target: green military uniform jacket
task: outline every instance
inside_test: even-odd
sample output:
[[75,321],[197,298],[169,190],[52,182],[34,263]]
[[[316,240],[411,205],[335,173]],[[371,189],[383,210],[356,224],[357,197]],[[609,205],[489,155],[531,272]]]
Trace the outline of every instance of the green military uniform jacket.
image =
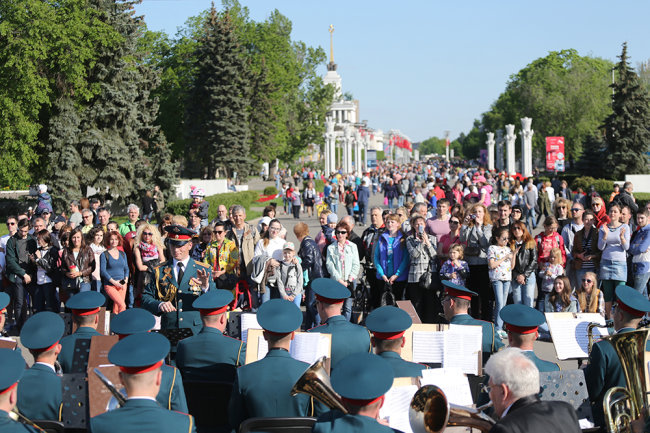
[[0,432],[7,433],[38,433],[38,430],[32,427],[16,421],[12,420],[7,412],[0,410]]
[[469,314],[459,314],[451,318],[450,324],[482,326],[483,328],[482,336],[483,340],[482,346],[483,358],[484,363],[487,361],[488,355],[496,352],[505,346],[504,345],[500,338],[496,337],[495,331],[493,323],[472,318]]
[[156,398],[161,407],[170,410],[186,413],[188,412],[188,408],[181,375],[178,369],[170,365],[163,364],[160,390]]
[[52,420],[56,421],[60,420],[60,413],[62,402],[62,385],[61,378],[55,372],[53,368],[36,362],[31,368],[26,371],[18,384],[18,400],[17,405],[20,413],[32,420]]
[[[198,334],[202,327],[202,323],[199,312],[192,307],[192,303],[203,293],[200,286],[191,283],[192,278],[197,278],[197,269],[202,269],[208,272],[209,285],[208,290],[215,290],[216,288],[209,265],[201,262],[197,262],[190,258],[184,271],[182,280],[179,284],[176,280],[173,267],[173,260],[169,260],[154,268],[152,279],[144,289],[142,297],[142,306],[153,314],[161,316],[161,329],[191,328],[194,334]],[[172,302],[177,311],[167,313],[161,313],[158,306],[165,301]]]
[[[60,343],[62,347],[62,349],[58,357],[58,360],[61,366],[63,374],[68,373],[72,371],[75,346],[78,339],[86,339],[90,340],[93,336],[100,336],[101,334],[91,327],[79,327],[74,333],[61,339]],[[83,371],[87,370],[87,365],[83,367]]]
[[90,419],[90,433],[141,433],[145,432],[168,433],[196,433],[193,416],[186,414],[168,410],[160,407],[155,401],[143,398],[128,399],[123,407],[101,414]]
[[336,363],[347,356],[356,353],[362,352],[371,353],[370,333],[366,328],[349,322],[343,315],[338,315],[329,318],[324,324],[311,329],[307,332],[316,332],[332,334],[331,351],[331,369],[335,367]]
[[287,351],[282,349],[274,349],[269,351],[263,359],[243,366],[238,369],[229,404],[229,423],[235,431],[244,420],[255,417],[300,417],[311,416],[312,406],[311,398],[305,394],[291,395],[290,391],[296,382],[308,368],[309,364],[293,359]]
[[312,433],[354,433],[358,432],[369,433],[392,433],[398,431],[380,423],[370,417],[362,415],[358,415],[344,414],[336,409],[322,414],[317,420],[312,429]]
[[378,355],[390,363],[395,373],[395,377],[422,377],[422,370],[428,369],[428,366],[421,364],[407,361],[401,358],[401,357],[398,353],[391,351],[386,351],[379,354]]
[[[594,423],[599,426],[604,426],[603,399],[604,395],[610,388],[620,386],[626,388],[627,384],[620,361],[611,342],[606,341],[600,341],[593,345],[592,350],[589,356],[589,363],[584,371],[587,388],[592,408]],[[616,333],[635,331],[633,328],[623,328]]]
[[236,368],[244,364],[246,344],[241,341],[224,335],[218,329],[210,327],[204,327],[198,335],[182,340],[178,344],[175,362],[185,380],[200,381],[206,381],[233,382],[235,378]]

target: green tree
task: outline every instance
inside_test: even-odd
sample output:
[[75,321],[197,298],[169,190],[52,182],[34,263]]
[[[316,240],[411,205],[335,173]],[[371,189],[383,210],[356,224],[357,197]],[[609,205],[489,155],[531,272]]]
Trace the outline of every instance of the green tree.
[[133,199],[154,182],[159,183],[162,189],[169,188],[173,182],[173,174],[170,168],[169,151],[163,136],[153,124],[159,107],[150,92],[157,84],[156,74],[137,51],[137,42],[143,31],[141,20],[133,17],[133,1],[93,0],[88,2],[120,36],[119,43],[100,47],[97,53],[97,59],[86,78],[88,84],[98,89],[97,94],[86,102],[75,105],[70,98],[61,98],[55,102],[55,115],[49,120],[50,132],[47,140],[48,158],[49,163],[47,170],[49,181],[57,192],[54,196],[60,205],[73,198],[85,195],[88,187],[93,187],[102,193],[121,200]]
[[427,139],[420,143],[419,148],[420,155],[424,155],[438,153],[436,154],[445,155],[445,140],[434,136]]
[[502,129],[507,124],[514,124],[518,129],[521,117],[532,117],[534,130],[533,143],[538,152],[543,149],[546,136],[565,136],[565,155],[572,165],[582,153],[582,146],[587,137],[596,132],[605,117],[610,113],[611,92],[608,88],[612,63],[603,59],[579,55],[576,50],[570,49],[557,52],[550,52],[547,56],[537,59],[516,74],[511,76],[505,90],[494,103],[489,111],[483,115],[482,123],[487,131]]
[[201,177],[216,178],[220,170],[230,178],[236,171],[242,178],[247,176],[251,167],[249,147],[249,124],[248,113],[251,73],[233,28],[232,20],[228,11],[219,15],[213,5],[205,25],[203,38],[197,50],[197,74],[190,92],[186,107],[186,154],[191,163],[184,166],[188,172]]
[[607,167],[611,172],[614,179],[622,179],[625,174],[641,174],[648,173],[648,159],[646,155],[650,141],[650,132],[648,128],[650,124],[650,99],[647,91],[641,84],[638,76],[628,64],[627,49],[628,44],[624,43],[618,64],[616,65],[617,75],[617,80],[612,86],[614,93],[612,108],[613,113],[606,118],[604,123],[607,151]]

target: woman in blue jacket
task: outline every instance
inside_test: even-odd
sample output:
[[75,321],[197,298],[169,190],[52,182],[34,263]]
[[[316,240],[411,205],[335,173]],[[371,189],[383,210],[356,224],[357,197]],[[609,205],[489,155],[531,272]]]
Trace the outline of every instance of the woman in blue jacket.
[[401,222],[397,215],[391,214],[386,217],[385,221],[386,231],[382,233],[377,242],[374,255],[374,264],[377,270],[376,275],[377,279],[382,280],[390,286],[396,300],[403,300],[407,283],[409,270],[409,255],[405,243],[405,237],[401,229]]

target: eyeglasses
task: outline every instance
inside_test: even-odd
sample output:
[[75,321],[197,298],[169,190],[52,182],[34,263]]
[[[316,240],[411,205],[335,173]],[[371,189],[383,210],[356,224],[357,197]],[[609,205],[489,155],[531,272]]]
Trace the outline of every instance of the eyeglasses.
[[492,386],[485,384],[481,384],[481,392],[488,394],[491,392],[492,388]]
[[14,222],[7,222],[6,225],[9,226],[13,226],[17,224]]
[[348,232],[344,230],[337,230],[336,229],[335,234],[339,235],[340,234],[347,234]]
[[571,208],[572,213],[573,212],[576,212],[583,211],[583,209],[579,208]]
[[142,235],[145,236],[153,236],[153,233],[151,232],[143,232]]
[[277,232],[275,231],[280,231],[281,229],[282,228],[275,227],[271,227],[270,226],[269,231]]
[[517,209],[513,210],[513,213],[521,213],[521,210]]
[[226,232],[222,230],[220,231],[216,231],[216,229],[214,233],[217,234],[222,234]]
[[592,283],[593,281],[594,280],[588,279],[583,278],[582,281],[583,282]]

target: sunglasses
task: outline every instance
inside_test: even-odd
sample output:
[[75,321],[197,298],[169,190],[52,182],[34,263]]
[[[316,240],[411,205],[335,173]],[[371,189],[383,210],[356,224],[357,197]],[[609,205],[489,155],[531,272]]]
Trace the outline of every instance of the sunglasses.
[[336,230],[335,233],[335,234],[339,235],[337,234],[347,234],[348,232],[344,230]]
[[514,212],[512,213],[521,213],[521,210],[516,209],[512,211]]
[[572,208],[571,211],[574,212],[583,211],[583,209],[579,208]]
[[450,219],[449,224],[459,224],[459,221],[451,220]]
[[601,204],[595,203],[591,205],[593,206],[591,207],[601,207]]
[[215,231],[214,233],[218,234],[222,234],[226,232],[222,230],[220,231]]
[[509,237],[501,237],[500,240],[504,241],[508,241],[509,239]]
[[594,280],[588,279],[584,279],[583,277],[582,282],[592,283],[593,281]]
[[153,233],[151,232],[143,232],[142,234],[145,236],[153,236]]
[[8,226],[13,226],[17,224],[14,222],[9,222],[5,224]]

